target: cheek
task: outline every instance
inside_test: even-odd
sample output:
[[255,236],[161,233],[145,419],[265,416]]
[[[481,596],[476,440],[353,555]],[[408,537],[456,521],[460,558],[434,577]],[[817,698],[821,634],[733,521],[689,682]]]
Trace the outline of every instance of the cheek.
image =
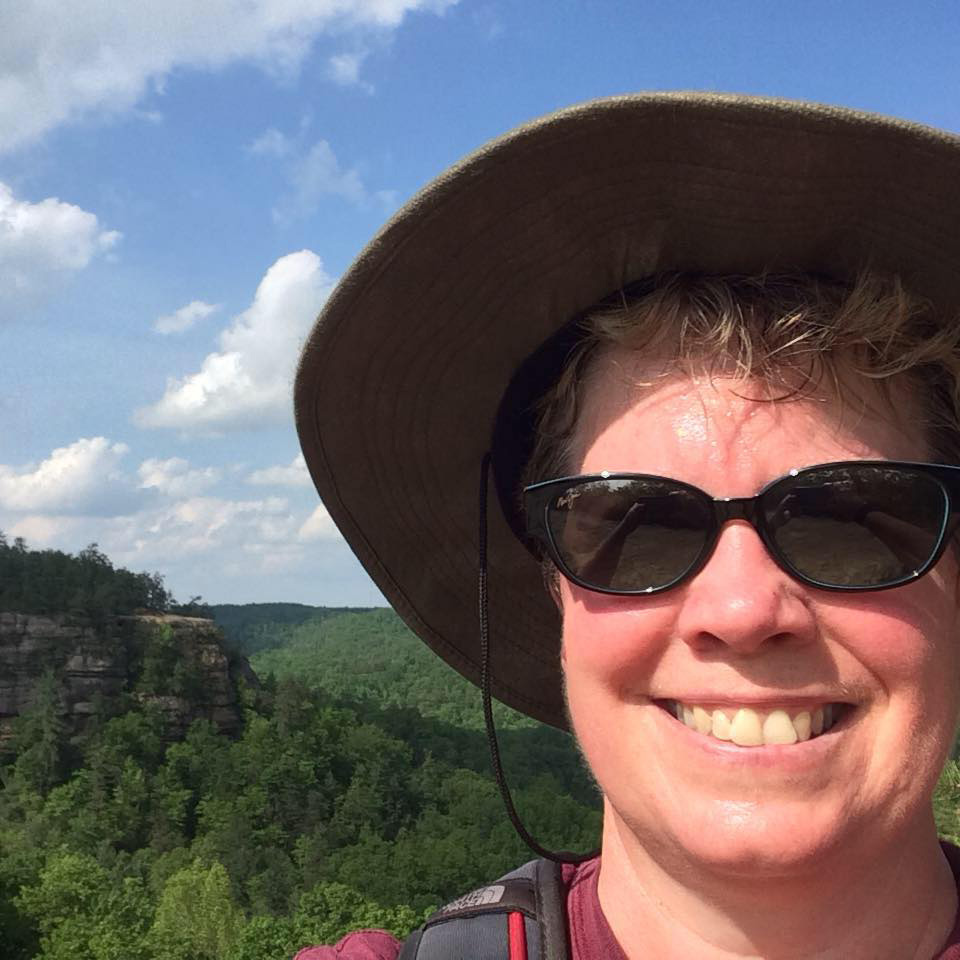
[[960,693],[960,651],[955,583],[935,573],[909,586],[875,594],[836,599],[824,607],[821,619],[822,631],[844,654],[869,674],[877,692],[877,698],[897,708],[895,715],[922,736],[945,730],[952,736]]
[[676,617],[668,604],[648,602],[639,610],[635,598],[607,596],[588,592],[566,582],[562,587],[563,639],[561,658],[567,678],[568,690],[594,688],[616,691],[629,699],[630,691],[635,688],[642,692],[644,681],[654,670],[673,632]]

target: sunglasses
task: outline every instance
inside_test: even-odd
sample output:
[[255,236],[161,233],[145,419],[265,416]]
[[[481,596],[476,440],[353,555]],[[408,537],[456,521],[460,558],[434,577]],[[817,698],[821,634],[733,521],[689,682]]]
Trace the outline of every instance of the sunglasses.
[[715,498],[695,486],[667,477],[629,473],[605,473],[548,480],[525,487],[524,502],[530,536],[540,543],[564,577],[589,590],[616,595],[651,594],[674,588],[693,577],[707,562],[726,522],[743,519],[752,525],[776,563],[794,579],[817,588],[840,591],[886,590],[918,579],[936,564],[956,527],[955,500],[960,492],[960,467],[921,463],[882,461],[832,462],[796,470],[769,483],[753,497]]

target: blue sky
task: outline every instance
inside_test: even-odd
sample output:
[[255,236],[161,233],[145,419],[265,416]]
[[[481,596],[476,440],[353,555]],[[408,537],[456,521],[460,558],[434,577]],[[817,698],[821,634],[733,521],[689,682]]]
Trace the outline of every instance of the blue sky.
[[960,132],[960,8],[954,2],[713,2],[631,3],[522,0],[138,0],[21,0],[5,9],[0,43],[0,518],[0,529],[35,546],[76,550],[93,541],[125,567],[160,571],[180,599],[199,593],[212,602],[289,600],[326,605],[383,602],[329,522],[298,460],[288,394],[298,347],[332,285],[384,220],[430,178],[487,139],[539,114],[592,97],[639,90],[699,89],[758,93],[828,102],[888,113]]

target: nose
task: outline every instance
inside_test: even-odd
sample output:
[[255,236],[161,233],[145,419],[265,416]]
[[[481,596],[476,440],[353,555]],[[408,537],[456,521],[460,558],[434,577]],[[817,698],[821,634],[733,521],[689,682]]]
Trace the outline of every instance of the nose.
[[715,549],[708,562],[686,586],[677,626],[683,640],[699,652],[724,647],[748,656],[769,643],[801,645],[811,642],[816,636],[816,620],[810,601],[809,590],[793,579],[774,562],[753,527],[744,520],[727,522],[722,530]]

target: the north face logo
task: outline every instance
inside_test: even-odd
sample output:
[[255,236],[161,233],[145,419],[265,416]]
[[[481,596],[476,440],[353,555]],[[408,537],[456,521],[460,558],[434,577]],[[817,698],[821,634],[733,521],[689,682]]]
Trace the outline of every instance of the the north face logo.
[[505,890],[504,885],[491,885],[473,891],[453,901],[440,909],[437,913],[444,914],[464,909],[470,909],[482,906],[498,903],[503,897]]

